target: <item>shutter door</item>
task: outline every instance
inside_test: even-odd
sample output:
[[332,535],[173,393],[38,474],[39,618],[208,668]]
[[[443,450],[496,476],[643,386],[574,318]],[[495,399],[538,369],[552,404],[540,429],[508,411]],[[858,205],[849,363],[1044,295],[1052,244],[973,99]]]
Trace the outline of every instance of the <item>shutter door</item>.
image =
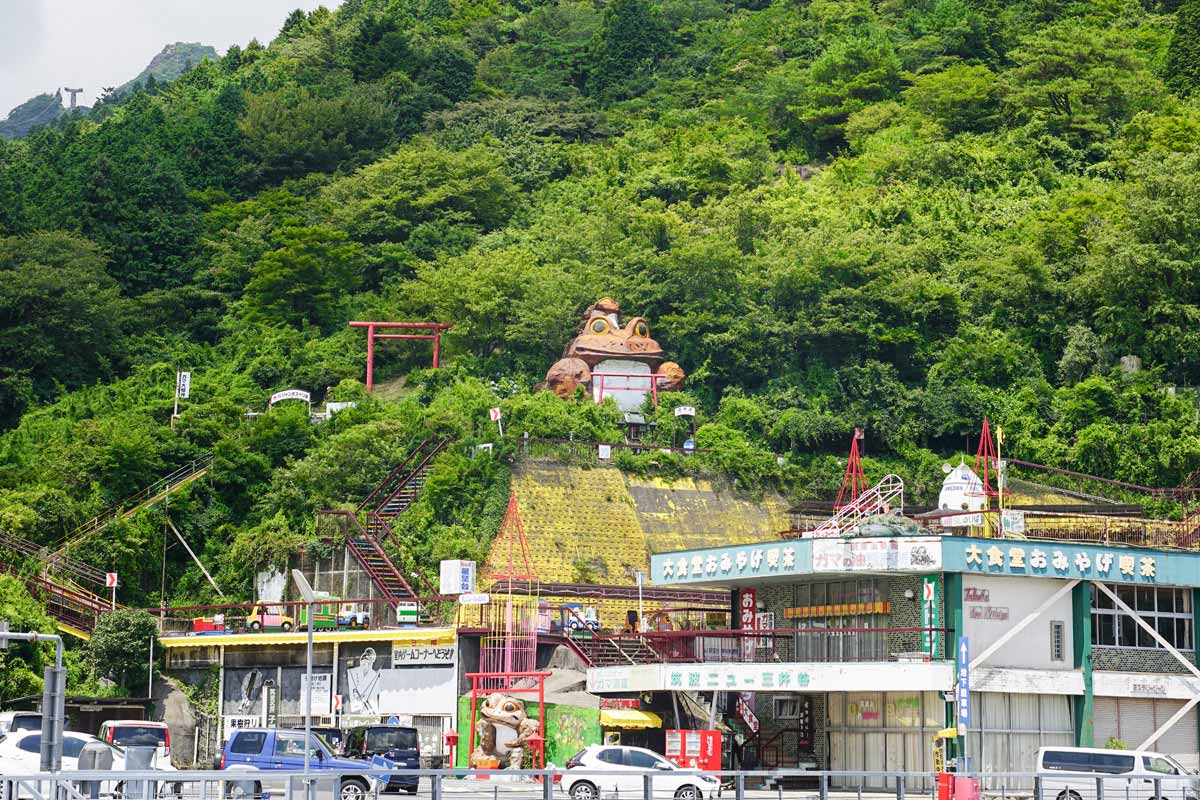
[[1110,737],[1120,739],[1119,732],[1118,701],[1116,697],[1093,697],[1094,747],[1103,747]]
[[1122,740],[1129,749],[1138,748],[1157,728],[1157,718],[1155,712],[1155,708],[1157,701],[1149,699],[1133,698],[1119,698],[1119,728]]
[[[1197,711],[1195,706],[1156,741],[1150,745],[1149,749],[1173,756],[1184,766],[1192,770],[1197,770],[1198,732]],[[1184,705],[1184,701],[1172,700],[1154,701],[1157,725],[1162,725]]]

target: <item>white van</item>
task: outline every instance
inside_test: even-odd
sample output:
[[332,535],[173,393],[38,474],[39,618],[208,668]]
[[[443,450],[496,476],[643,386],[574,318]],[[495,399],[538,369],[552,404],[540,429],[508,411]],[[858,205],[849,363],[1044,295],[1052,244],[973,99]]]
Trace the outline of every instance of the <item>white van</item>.
[[[1103,791],[1103,800],[1200,800],[1200,781],[1170,756],[1153,752],[1069,747],[1044,747],[1038,750],[1036,770],[1042,781],[1042,797],[1046,800],[1096,800],[1099,792]],[[1156,779],[1160,782],[1157,796],[1154,783]]]

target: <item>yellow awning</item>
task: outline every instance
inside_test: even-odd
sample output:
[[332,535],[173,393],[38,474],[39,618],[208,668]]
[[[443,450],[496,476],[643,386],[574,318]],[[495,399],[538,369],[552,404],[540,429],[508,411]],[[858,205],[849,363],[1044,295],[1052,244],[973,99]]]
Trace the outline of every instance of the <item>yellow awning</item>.
[[661,728],[663,724],[661,718],[656,714],[652,712],[629,709],[602,709],[600,713],[600,724],[602,728],[629,729],[638,729]]
[[[315,643],[347,642],[388,642],[403,644],[428,646],[435,645],[455,645],[457,634],[454,628],[398,628],[394,629],[354,629],[314,631],[313,638]],[[296,645],[305,643],[307,634],[301,631],[286,632],[250,632],[215,635],[172,636],[160,638],[160,643],[163,648],[201,647],[210,646]]]

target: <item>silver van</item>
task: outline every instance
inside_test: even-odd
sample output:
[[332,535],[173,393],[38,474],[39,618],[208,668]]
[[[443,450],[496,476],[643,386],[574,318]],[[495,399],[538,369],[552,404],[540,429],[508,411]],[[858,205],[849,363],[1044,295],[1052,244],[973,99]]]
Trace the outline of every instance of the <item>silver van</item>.
[[1153,752],[1069,747],[1044,747],[1038,750],[1036,771],[1041,779],[1043,800],[1200,800],[1200,781],[1170,756]]

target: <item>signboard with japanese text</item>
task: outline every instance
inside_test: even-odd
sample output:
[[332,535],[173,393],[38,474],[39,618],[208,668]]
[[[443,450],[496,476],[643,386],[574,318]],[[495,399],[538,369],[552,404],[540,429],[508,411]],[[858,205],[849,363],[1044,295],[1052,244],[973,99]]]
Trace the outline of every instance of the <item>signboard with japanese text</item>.
[[[1200,587],[1200,552],[1151,550],[1129,547],[1030,541],[1009,541],[957,536],[936,537],[877,537],[849,540],[821,540],[805,539],[654,554],[651,558],[651,583],[655,585],[688,584],[750,584],[761,579],[807,575],[814,572],[871,571],[957,572],[1068,579],[1076,578]],[[856,547],[842,547],[849,542],[858,543]],[[824,549],[813,550],[819,542]]]
[[272,406],[278,402],[285,400],[300,400],[307,403],[311,403],[311,396],[309,392],[295,389],[279,391],[271,396],[268,405]]
[[938,658],[940,631],[934,630],[940,627],[940,622],[938,588],[938,578],[934,576],[924,576],[922,583],[922,634],[923,652],[931,658]]
[[813,572],[866,571],[923,571],[939,569],[941,565],[941,539],[933,537],[874,537],[847,539],[818,539],[813,541]]
[[419,665],[452,665],[455,660],[455,645],[405,645],[395,644],[392,650],[392,667]]
[[177,374],[177,389],[176,394],[179,399],[190,399],[190,393],[191,373],[187,371],[182,371]]
[[[740,629],[747,631],[755,631],[757,619],[757,594],[755,589],[743,589],[740,593],[739,603],[740,607]],[[752,660],[756,644],[756,640],[752,638],[743,636],[741,640],[742,651],[744,660]]]
[[444,560],[440,562],[439,574],[440,594],[445,595],[456,595],[474,592],[476,587],[476,562],[469,560],[459,560]]
[[876,691],[943,691],[953,683],[953,663],[946,661],[933,662],[865,662],[821,664],[777,662],[756,664],[713,662],[686,664],[661,664],[618,667],[592,667],[587,672],[587,691],[598,694],[661,691],[791,692],[847,691],[847,687]]
[[760,722],[758,718],[750,708],[743,695],[737,698],[735,707],[737,715],[743,722],[751,735],[757,734],[760,728]]
[[797,745],[802,752],[810,752],[814,744],[815,738],[815,730],[812,695],[800,695],[797,699],[798,706],[796,728],[798,735]]
[[1015,510],[1007,509],[1002,512],[1001,517],[1002,531],[1005,533],[1026,533],[1025,516],[1025,512],[1020,510]]
[[[1145,583],[1175,583],[1183,585],[1197,585],[1200,581],[1200,558],[1190,558],[1193,554],[1138,550],[1130,548],[1067,544],[1053,542],[965,540],[946,561],[945,569],[999,575],[1074,578]],[[1172,576],[1164,580],[1163,566],[1170,564]],[[1184,572],[1186,561],[1191,561],[1190,574]]]
[[812,540],[793,541],[718,548],[653,555],[651,559],[651,584],[660,584],[686,583],[807,574],[811,572]]
[[[328,673],[312,674],[312,695],[311,705],[313,715],[327,715],[332,713],[332,674]],[[300,674],[301,705],[303,705],[308,685],[307,674]]]

